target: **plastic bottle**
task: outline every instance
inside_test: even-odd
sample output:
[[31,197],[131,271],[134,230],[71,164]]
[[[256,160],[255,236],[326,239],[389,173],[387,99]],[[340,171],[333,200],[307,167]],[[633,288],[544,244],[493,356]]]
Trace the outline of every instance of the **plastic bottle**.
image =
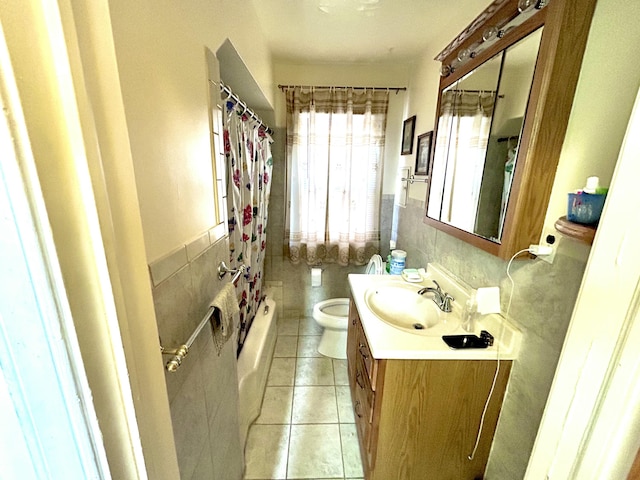
[[407,253],[402,250],[393,250],[391,253],[391,262],[390,273],[394,275],[400,275],[405,268],[406,260]]
[[475,321],[477,317],[478,312],[477,297],[477,291],[473,289],[466,303],[462,321],[462,328],[469,333],[473,333],[475,329]]

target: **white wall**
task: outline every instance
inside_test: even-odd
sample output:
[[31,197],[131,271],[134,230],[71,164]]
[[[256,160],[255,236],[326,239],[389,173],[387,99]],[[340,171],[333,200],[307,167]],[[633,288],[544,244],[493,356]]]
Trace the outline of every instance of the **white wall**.
[[218,0],[195,0],[186,2],[139,0],[135,1],[111,0],[110,4],[116,50],[132,152],[148,263],[154,261],[207,231],[214,223],[213,183],[207,95],[205,46],[214,52],[228,37],[268,100],[273,101],[271,58],[252,8],[246,8],[243,3]]
[[640,30],[637,25],[640,14],[640,2],[622,2],[618,0],[598,0],[586,48],[573,106],[545,221],[544,238],[547,231],[557,234],[552,227],[555,221],[567,213],[567,193],[583,187],[588,176],[600,176],[602,186],[609,186],[634,100],[640,84],[640,62],[634,60],[637,55],[637,47],[640,43]]

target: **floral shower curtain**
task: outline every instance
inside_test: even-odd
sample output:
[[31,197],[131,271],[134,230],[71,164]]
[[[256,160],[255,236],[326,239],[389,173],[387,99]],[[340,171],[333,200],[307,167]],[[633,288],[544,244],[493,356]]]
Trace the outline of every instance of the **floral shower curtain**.
[[236,292],[240,301],[240,321],[238,339],[238,353],[240,352],[263,296],[262,284],[263,280],[264,257],[266,252],[266,232],[272,168],[271,145],[272,140],[266,129],[247,114],[245,109],[228,99],[225,103],[224,120],[224,147],[227,169],[227,197],[230,257],[230,268],[237,268],[244,263],[246,270],[236,286]]
[[290,178],[285,240],[288,244],[291,261],[296,264],[303,258],[310,266],[320,261],[336,262],[341,265],[352,263],[358,265],[366,264],[371,256],[379,251],[379,212],[381,197],[381,183],[389,91],[384,90],[325,87],[293,87],[286,92],[287,114],[287,166]]

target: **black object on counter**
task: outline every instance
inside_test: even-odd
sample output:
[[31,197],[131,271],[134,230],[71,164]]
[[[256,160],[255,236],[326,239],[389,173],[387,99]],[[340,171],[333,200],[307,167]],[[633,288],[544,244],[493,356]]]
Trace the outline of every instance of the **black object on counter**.
[[493,345],[494,338],[490,333],[485,330],[482,330],[480,336],[474,335],[446,335],[442,337],[444,341],[449,347],[453,349],[476,348],[486,348],[489,346]]

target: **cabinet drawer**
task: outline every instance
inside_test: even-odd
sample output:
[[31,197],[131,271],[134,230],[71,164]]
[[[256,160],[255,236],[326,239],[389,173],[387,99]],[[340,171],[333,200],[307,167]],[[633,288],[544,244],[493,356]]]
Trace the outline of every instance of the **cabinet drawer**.
[[357,344],[358,354],[364,365],[367,376],[372,390],[376,391],[376,379],[377,375],[378,361],[372,357],[368,343],[361,324],[358,322],[358,340]]
[[375,394],[371,387],[369,380],[362,362],[359,362],[356,367],[355,384],[356,396],[358,400],[360,400],[362,408],[358,413],[368,422],[372,422],[374,400]]

